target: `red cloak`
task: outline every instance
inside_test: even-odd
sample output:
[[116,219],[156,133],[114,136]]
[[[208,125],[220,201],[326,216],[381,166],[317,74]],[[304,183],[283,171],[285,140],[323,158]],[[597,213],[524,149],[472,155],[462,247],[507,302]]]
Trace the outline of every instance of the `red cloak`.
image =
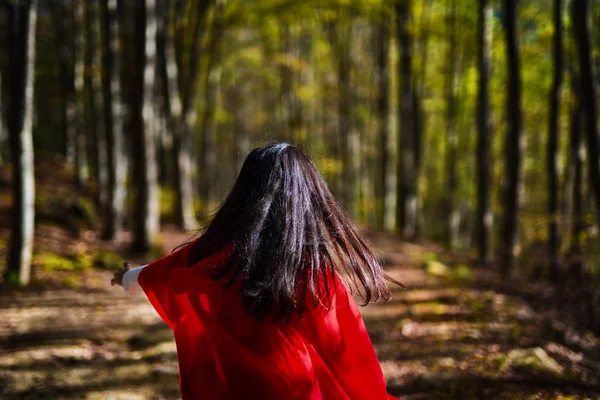
[[330,311],[321,306],[307,307],[301,318],[294,315],[288,323],[259,322],[243,313],[241,297],[233,287],[224,288],[221,282],[212,280],[208,271],[227,259],[231,249],[226,249],[192,266],[188,262],[189,245],[143,268],[139,276],[139,284],[158,313],[174,332],[179,362],[179,376],[182,400],[211,399],[266,399],[385,400],[395,398],[387,394],[385,379],[363,321],[355,303],[341,282],[337,284]]

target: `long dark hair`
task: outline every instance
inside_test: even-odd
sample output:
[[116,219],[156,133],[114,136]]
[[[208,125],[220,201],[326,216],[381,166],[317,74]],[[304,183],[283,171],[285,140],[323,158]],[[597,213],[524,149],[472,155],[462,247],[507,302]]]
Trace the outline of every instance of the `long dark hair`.
[[273,316],[273,320],[287,321],[294,312],[299,314],[303,312],[308,290],[312,294],[312,298],[327,307],[331,304],[331,277],[339,276],[353,292],[359,292],[365,303],[380,300],[389,300],[391,296],[384,279],[399,283],[386,276],[376,256],[366,240],[361,237],[356,226],[329,190],[324,180],[308,156],[296,147],[285,143],[278,143],[255,149],[248,155],[232,190],[202,235],[192,244],[190,260],[199,261],[232,244],[232,253],[229,260],[213,274],[213,279],[224,279],[225,285],[239,285],[246,313],[260,320]]

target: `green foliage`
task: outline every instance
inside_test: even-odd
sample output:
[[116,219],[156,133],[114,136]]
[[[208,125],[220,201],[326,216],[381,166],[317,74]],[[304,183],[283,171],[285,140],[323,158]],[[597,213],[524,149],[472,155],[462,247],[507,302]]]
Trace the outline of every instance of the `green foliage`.
[[69,274],[62,281],[64,285],[71,288],[75,288],[81,286],[82,282],[80,277],[74,274]]
[[175,194],[173,189],[168,187],[161,186],[159,190],[159,194],[160,214],[161,217],[167,217],[172,215],[175,203]]
[[154,260],[156,260],[161,258],[165,256],[166,254],[161,244],[161,242],[159,238],[152,246],[149,252],[149,257]]
[[336,159],[322,157],[324,158],[318,158],[314,160],[315,163],[320,172],[326,177],[330,177],[339,176],[342,172],[343,165],[342,165],[341,161]]
[[107,250],[97,250],[93,252],[84,252],[71,257],[66,257],[51,253],[43,253],[34,255],[34,263],[37,267],[46,272],[60,271],[81,272],[94,268],[111,270],[115,270],[122,267],[123,260],[119,255]]
[[97,229],[99,226],[99,218],[94,203],[88,198],[58,191],[56,192],[44,192],[36,194],[36,221],[53,223],[70,230],[77,235],[83,229]]
[[78,272],[88,270],[92,268],[91,258],[87,255],[81,254],[75,257],[69,258],[50,253],[42,253],[34,256],[34,263],[45,272],[60,271],[69,271]]
[[19,276],[16,272],[12,271],[5,275],[4,283],[10,288],[17,289],[23,287],[23,285],[19,278]]
[[482,313],[487,309],[488,305],[488,301],[485,297],[473,296],[468,296],[461,299],[461,305],[475,313]]
[[445,304],[437,302],[427,302],[423,303],[417,303],[411,306],[411,312],[417,315],[422,314],[426,314],[443,315],[447,313],[449,306]]
[[426,268],[427,273],[434,276],[440,277],[444,277],[449,275],[450,273],[450,268],[448,267],[444,264],[439,261],[431,261],[427,263]]
[[92,261],[92,265],[96,268],[110,270],[115,270],[121,268],[123,265],[123,259],[119,255],[107,250],[96,250],[91,257]]
[[75,215],[79,215],[79,220],[83,222],[87,226],[91,228],[97,228],[99,225],[99,218],[94,204],[91,199],[79,197],[71,203],[71,208]]
[[424,252],[422,256],[423,260],[425,263],[429,263],[437,260],[438,257],[436,253],[430,252]]
[[453,282],[458,283],[466,283],[474,281],[475,277],[474,273],[470,267],[464,264],[459,264],[451,269],[450,278]]

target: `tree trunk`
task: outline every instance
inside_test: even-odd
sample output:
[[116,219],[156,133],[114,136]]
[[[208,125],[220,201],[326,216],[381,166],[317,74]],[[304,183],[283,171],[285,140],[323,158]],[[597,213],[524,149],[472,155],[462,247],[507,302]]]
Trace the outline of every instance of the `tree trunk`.
[[[298,76],[299,85],[303,88],[315,89],[315,83],[316,58],[315,51],[315,25],[311,23],[307,25],[302,25],[299,40],[299,57],[304,66]],[[316,144],[318,140],[317,127],[317,114],[318,94],[315,90],[315,95],[313,101],[304,99],[300,96],[297,96],[298,102],[298,112],[299,140],[306,145],[310,152],[314,153],[317,148]]]
[[13,168],[12,196],[13,200],[11,237],[5,281],[11,283],[26,285],[30,282],[31,262],[34,239],[34,205],[35,193],[32,125],[33,125],[34,84],[36,37],[37,1],[33,0],[11,4],[9,9],[10,17],[9,83],[8,128]]
[[[426,95],[427,76],[429,67],[428,56],[429,42],[431,34],[431,23],[433,11],[426,10],[432,5],[425,1],[422,4],[422,10],[420,24],[421,28],[418,42],[419,62],[419,71],[414,75],[413,96],[415,143],[415,165],[416,177],[420,176],[422,157],[426,140],[426,130],[428,116],[423,107],[423,100]],[[421,218],[420,201],[417,202],[417,218]],[[417,226],[416,234],[419,235],[420,222]]]
[[447,213],[446,218],[446,240],[451,249],[458,247],[459,233],[459,226],[460,218],[456,196],[457,198],[458,181],[457,177],[458,145],[457,122],[456,76],[457,62],[456,54],[457,48],[456,15],[456,0],[450,0],[447,26],[449,38],[446,63],[447,68],[446,73],[446,100],[447,108],[446,112],[447,126],[446,143],[447,147],[446,164],[446,171],[447,175],[446,182],[447,183],[445,208]]
[[217,106],[217,97],[220,83],[221,73],[221,48],[224,26],[224,12],[226,0],[217,0],[214,17],[207,54],[209,58],[205,94],[205,107],[202,126],[202,139],[201,160],[202,166],[201,195],[203,199],[203,208],[204,212],[210,211],[216,202],[216,161],[217,157],[216,136],[216,129],[214,119],[214,113]]
[[[177,226],[181,229],[196,229],[198,224],[195,218],[193,204],[193,195],[191,179],[191,159],[190,155],[191,137],[191,123],[182,117],[187,115],[191,106],[188,99],[185,103],[186,108],[184,111],[179,88],[180,72],[176,58],[176,37],[169,28],[171,22],[176,22],[176,14],[171,2],[167,0],[162,0],[163,20],[165,35],[164,41],[158,50],[158,55],[162,64],[161,71],[163,83],[163,94],[168,130],[173,134],[173,146],[174,186],[176,198],[174,213]],[[191,70],[196,71],[199,50],[198,45],[200,38],[196,37],[192,51]],[[194,31],[196,36],[201,34],[198,26],[202,26],[207,7],[199,9]],[[191,77],[192,81],[187,84],[195,88],[195,72]]]
[[492,9],[487,0],[479,0],[478,15],[478,69],[479,73],[478,84],[477,127],[478,131],[477,154],[477,216],[476,225],[478,254],[479,262],[486,265],[492,262],[492,255],[490,243],[493,225],[493,217],[490,207],[490,187],[492,156],[491,152],[492,134],[492,129],[489,116],[489,66],[491,47],[491,29],[490,25]]
[[293,74],[291,65],[292,55],[292,41],[290,29],[287,22],[283,22],[280,27],[280,47],[279,51],[283,59],[279,66],[280,88],[279,99],[280,107],[280,117],[282,121],[281,128],[282,132],[277,132],[280,141],[293,141],[294,133],[292,123],[292,116],[294,111]]
[[389,98],[389,88],[390,84],[388,64],[389,66],[389,59],[390,35],[388,22],[386,18],[387,13],[385,9],[382,13],[383,20],[377,28],[378,40],[377,66],[378,96],[378,111],[380,122],[380,133],[381,159],[380,180],[379,184],[380,192],[380,218],[379,223],[382,228],[389,231],[393,231],[395,222],[396,180],[395,171],[393,162],[394,160],[392,137],[390,133]]
[[156,56],[156,70],[155,95],[156,97],[155,108],[161,122],[158,126],[156,133],[157,147],[158,181],[160,186],[165,187],[169,187],[174,175],[169,171],[171,166],[167,161],[169,157],[167,153],[171,150],[171,141],[169,137],[173,139],[175,136],[171,125],[169,108],[171,103],[169,97],[168,76],[166,56],[166,47],[167,31],[169,28],[169,12],[167,0],[156,0],[156,13],[157,17],[156,44],[157,51]]
[[288,141],[295,142],[300,140],[302,124],[300,99],[296,96],[297,74],[297,68],[292,64],[296,63],[300,56],[299,41],[300,39],[296,30],[284,22],[281,26],[280,30],[281,34],[280,40],[281,46],[280,51],[283,56],[283,61],[280,65],[279,70],[281,84],[280,89],[280,94],[282,125],[282,132],[278,132],[282,141]]
[[248,133],[245,128],[245,122],[242,117],[243,117],[242,113],[239,109],[234,112],[234,118],[235,140],[235,145],[237,157],[237,172],[241,171],[241,169],[246,157],[249,153],[251,149],[251,145],[250,140]]
[[506,114],[507,120],[507,135],[505,145],[505,171],[506,181],[503,199],[503,207],[505,211],[500,250],[501,251],[500,266],[503,278],[508,279],[511,273],[514,261],[514,255],[518,232],[518,219],[520,199],[521,170],[522,148],[521,150],[522,130],[521,86],[518,36],[517,27],[517,0],[504,0],[506,45],[506,52],[508,71],[508,89]]
[[411,18],[410,11],[411,5],[409,0],[398,0],[396,6],[398,39],[400,44],[400,54],[399,73],[400,81],[398,98],[400,110],[399,109],[400,121],[399,137],[398,188],[399,192],[397,204],[397,226],[401,228],[403,237],[407,240],[416,240],[418,219],[417,212],[417,181],[415,148],[416,138],[414,123],[414,107],[412,69],[412,37],[409,27]]
[[[196,120],[196,80],[200,59],[200,51],[207,13],[212,2],[202,1],[197,4],[196,18],[194,23],[187,80],[184,85],[181,55],[183,48],[183,34],[180,28],[176,28],[173,35],[168,32],[165,43],[165,71],[168,75],[165,81],[166,85],[164,89],[167,93],[165,99],[169,102],[168,106],[171,117],[167,116],[168,121],[173,125],[173,163],[175,179],[175,189],[176,195],[175,210],[176,223],[180,229],[194,229],[198,226],[195,216],[193,205],[193,193],[191,172],[192,168],[191,145],[191,133]],[[173,22],[178,26],[177,19],[183,6],[183,1],[177,0],[174,5]],[[165,8],[171,12],[171,4],[168,0]],[[181,109],[178,113],[178,104],[180,104]]]
[[88,156],[92,162],[92,169],[97,185],[96,200],[99,210],[103,211],[106,210],[107,197],[107,183],[108,167],[106,163],[106,148],[102,126],[100,97],[101,90],[100,71],[98,59],[98,2],[86,2],[84,18],[85,50],[84,54],[85,72],[84,79],[86,125],[86,130],[89,134],[90,141],[88,143]]
[[580,73],[580,81],[579,85],[580,93],[580,102],[584,115],[585,121],[584,125],[587,144],[587,154],[590,184],[595,201],[596,215],[597,222],[600,227],[600,151],[597,115],[597,100],[595,90],[596,84],[592,61],[591,36],[592,38],[591,25],[591,19],[589,13],[589,4],[587,0],[579,0],[573,2],[573,30],[575,38],[578,56]]
[[51,2],[52,21],[55,33],[55,39],[57,51],[60,74],[61,90],[61,103],[60,107],[61,115],[62,133],[64,136],[64,152],[65,158],[68,163],[73,164],[75,160],[75,145],[76,135],[75,122],[70,114],[72,105],[74,92],[73,74],[72,65],[73,61],[70,54],[71,53],[69,43],[67,40],[68,35],[66,26],[68,22],[66,6],[60,2]]
[[85,127],[84,106],[85,99],[84,94],[84,76],[85,72],[84,53],[84,38],[83,31],[85,10],[83,1],[74,3],[73,40],[74,88],[73,102],[69,104],[69,111],[70,119],[76,127],[75,135],[76,139],[75,150],[75,159],[76,183],[81,188],[86,187],[89,176],[89,169],[87,153],[87,136]]
[[571,227],[571,239],[569,251],[570,259],[569,275],[579,281],[583,275],[583,263],[581,257],[581,235],[583,231],[584,224],[583,213],[583,152],[581,136],[582,121],[584,117],[580,101],[579,77],[574,75],[571,71],[572,89],[573,95],[575,102],[571,111],[570,130],[570,147],[569,147],[571,163],[569,170],[571,176],[572,184],[571,190],[572,194]]
[[123,139],[123,109],[121,95],[120,69],[119,65],[120,49],[119,21],[118,17],[117,0],[100,1],[102,14],[102,74],[104,122],[106,145],[106,150],[108,169],[106,209],[103,213],[104,217],[104,227],[102,235],[104,239],[113,240],[118,240],[122,228],[124,211],[126,168]]
[[[5,112],[4,108],[4,103],[2,103],[2,96],[0,95],[0,166],[3,166],[7,160],[9,156],[8,148],[11,147],[6,144],[8,140],[8,134],[7,130],[5,126],[4,118]],[[0,75],[0,93],[3,93],[2,88],[2,81]]]
[[91,80],[92,86],[92,101],[94,105],[93,109],[96,121],[94,127],[96,151],[95,151],[97,171],[96,172],[97,180],[98,202],[103,218],[107,218],[105,213],[109,206],[108,184],[109,174],[109,167],[107,155],[107,145],[103,115],[103,94],[102,82],[101,35],[100,5],[101,1],[96,2],[90,2],[90,7],[93,11],[91,20],[92,30],[92,74]]
[[339,120],[338,129],[339,140],[341,144],[341,155],[343,176],[342,193],[342,201],[345,208],[349,215],[354,219],[358,216],[357,209],[358,191],[359,168],[358,164],[360,156],[358,152],[359,142],[358,132],[354,129],[352,121],[352,102],[353,96],[351,78],[351,69],[352,65],[351,54],[352,28],[350,23],[340,23],[337,28],[339,38],[335,38],[334,44],[338,65],[337,71],[338,77],[338,116]]
[[184,128],[181,132],[180,144],[181,152],[175,155],[174,159],[179,161],[179,167],[182,185],[188,185],[187,187],[183,186],[182,193],[182,202],[186,201],[190,206],[181,207],[184,210],[191,207],[193,195],[191,171],[191,162],[192,158],[191,154],[192,144],[191,135],[197,119],[197,101],[196,88],[199,86],[196,84],[201,58],[202,39],[207,25],[207,14],[214,1],[202,1],[197,3],[196,17],[189,59],[189,72],[187,75],[187,82],[182,91],[182,121]]
[[[184,52],[185,33],[183,20],[185,19],[185,8],[187,4],[187,0],[166,0],[169,3],[174,1],[174,32],[175,60],[178,71],[178,89],[180,92],[184,92],[186,87],[185,87],[183,58]],[[198,1],[198,7],[202,7],[203,4],[207,8],[210,1]],[[170,8],[170,4],[167,4],[167,8]],[[199,19],[194,22],[198,23]],[[192,47],[192,51],[194,51],[194,47]],[[192,73],[195,71],[187,71]],[[193,40],[196,40],[195,35]]]
[[562,81],[563,60],[562,35],[562,0],[554,0],[553,19],[554,26],[553,47],[553,57],[554,61],[553,72],[553,82],[550,94],[549,123],[549,129],[547,147],[547,152],[548,190],[548,213],[550,217],[548,237],[549,275],[552,281],[557,282],[559,275],[559,267],[558,254],[560,246],[559,216],[558,203],[559,181],[557,166],[558,140],[558,123],[560,112],[560,93]]
[[151,246],[155,244],[158,237],[159,223],[159,212],[156,155],[155,136],[153,131],[154,123],[153,93],[155,76],[156,32],[155,0],[137,0],[135,10],[135,29],[136,71],[133,75],[132,112],[132,138],[133,180],[135,195],[133,237],[132,247],[134,251],[144,252],[150,250]]

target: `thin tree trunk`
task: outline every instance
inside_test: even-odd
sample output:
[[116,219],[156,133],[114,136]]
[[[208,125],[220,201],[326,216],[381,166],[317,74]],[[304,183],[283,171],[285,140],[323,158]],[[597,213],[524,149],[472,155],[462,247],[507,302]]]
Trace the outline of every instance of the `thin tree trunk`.
[[[170,21],[175,22],[176,16],[169,0],[161,0],[165,3],[162,6],[164,11],[163,20],[164,28],[166,32],[163,45],[159,47],[158,52],[162,65],[161,69],[163,84],[163,94],[168,130],[173,134],[173,162],[175,179],[174,184],[176,197],[174,214],[177,226],[181,229],[196,229],[198,225],[194,215],[191,176],[190,138],[191,124],[184,120],[183,116],[188,114],[190,106],[190,101],[186,99],[186,110],[183,109],[182,98],[179,89],[180,71],[177,64],[176,57],[175,35],[169,29]],[[200,36],[199,26],[203,25],[204,16],[207,7],[200,9],[196,21],[195,34]],[[201,38],[196,38],[191,56],[197,60],[191,60],[193,70],[197,69],[198,50],[197,45]],[[195,73],[190,77],[194,79],[187,85],[195,86]]]
[[[428,52],[430,33],[431,32],[430,23],[434,11],[426,12],[429,2],[425,0],[422,3],[422,10],[420,24],[421,28],[418,43],[419,59],[420,65],[419,72],[414,76],[413,94],[415,145],[415,168],[417,179],[420,175],[422,158],[426,141],[426,137],[427,114],[423,107],[423,99],[426,94],[427,73],[429,64],[428,61]],[[423,216],[421,210],[421,201],[417,200],[417,226],[416,235],[420,236],[420,229],[421,225],[420,220]]]
[[570,152],[572,165],[570,165],[569,171],[572,175],[572,197],[571,224],[570,261],[569,274],[577,281],[581,280],[583,273],[583,263],[581,257],[581,236],[584,227],[583,212],[583,149],[581,137],[582,123],[584,116],[582,110],[578,78],[572,71],[571,75],[573,96],[576,100],[571,111],[570,130]]
[[91,99],[93,103],[93,114],[95,120],[93,130],[95,137],[95,151],[97,171],[96,170],[97,182],[98,202],[103,218],[107,218],[105,213],[109,207],[108,182],[109,176],[109,167],[107,155],[107,146],[103,114],[102,80],[101,37],[100,3],[105,2],[106,0],[95,2],[89,2],[89,6],[91,10],[92,39],[91,43],[93,46],[91,49],[92,60],[91,69],[92,74],[91,79],[92,88]]
[[75,160],[75,138],[76,132],[72,115],[70,115],[73,99],[74,91],[73,74],[72,65],[73,61],[70,55],[70,47],[67,38],[67,17],[66,6],[60,2],[56,1],[51,3],[52,20],[55,33],[55,39],[57,51],[60,74],[61,90],[61,104],[60,108],[61,114],[62,133],[64,136],[64,152],[65,158],[68,163],[73,164]]
[[100,1],[102,14],[102,73],[104,124],[105,132],[108,169],[106,209],[103,214],[105,222],[102,235],[104,239],[113,240],[118,240],[122,228],[124,211],[126,167],[123,140],[123,108],[122,104],[119,60],[121,54],[117,0]]
[[[200,60],[202,37],[205,27],[206,16],[212,1],[199,1],[197,5],[196,18],[194,23],[187,82],[183,84],[182,62],[180,56],[183,47],[181,30],[175,29],[174,37],[167,35],[166,42],[165,57],[167,77],[165,90],[169,91],[169,97],[171,113],[175,114],[173,120],[176,127],[174,131],[173,154],[176,196],[175,211],[177,225],[181,229],[195,229],[197,225],[193,205],[193,193],[191,172],[192,168],[191,145],[191,133],[196,120],[196,79]],[[177,25],[178,12],[183,5],[183,1],[177,0],[175,4],[175,14],[173,18]],[[181,105],[180,116],[176,117],[178,100]],[[166,8],[170,9],[169,3]]]
[[560,94],[563,72],[562,24],[561,20],[562,16],[562,0],[554,0],[553,19],[554,26],[553,47],[554,68],[553,77],[553,82],[550,95],[549,124],[549,130],[547,146],[547,151],[548,191],[549,200],[548,207],[548,211],[550,218],[548,239],[549,271],[551,280],[555,282],[559,279],[559,267],[558,254],[560,246],[559,216],[558,203],[559,181],[557,166],[558,140],[558,123],[560,112]]
[[593,67],[592,60],[591,40],[592,36],[591,25],[591,19],[589,13],[589,4],[587,0],[579,0],[573,2],[573,19],[574,33],[577,49],[580,73],[580,82],[579,84],[581,105],[585,120],[584,126],[587,145],[588,173],[591,187],[595,202],[596,220],[600,226],[600,149],[597,116],[597,100],[595,91],[596,83]]
[[296,95],[297,78],[299,75],[293,64],[299,64],[300,52],[299,36],[296,30],[284,23],[281,29],[281,51],[285,56],[284,61],[280,67],[281,87],[281,97],[283,125],[282,139],[294,142],[301,141],[302,122],[301,107],[299,98]]
[[506,53],[508,69],[508,89],[506,114],[507,120],[507,136],[505,146],[505,170],[506,182],[503,200],[503,207],[505,211],[502,235],[500,266],[503,278],[506,279],[510,278],[514,261],[514,254],[518,232],[518,220],[520,200],[521,169],[522,151],[521,147],[522,131],[521,85],[518,36],[517,27],[517,0],[504,0],[506,45]]
[[[0,95],[0,166],[4,165],[8,158],[10,154],[9,155],[8,149],[10,146],[6,144],[8,140],[8,132],[5,126],[4,120],[5,112],[4,108],[4,103],[2,103],[2,96]],[[1,74],[0,76],[0,93],[3,93],[2,89],[2,85]]]
[[359,160],[359,152],[358,154],[359,141],[358,132],[354,129],[352,121],[352,101],[353,96],[351,84],[351,49],[352,33],[351,22],[347,26],[343,23],[336,29],[340,36],[334,41],[335,45],[338,65],[337,71],[338,77],[338,112],[339,120],[338,129],[339,139],[341,143],[341,154],[343,173],[342,195],[343,203],[349,215],[353,218],[357,218],[358,183],[359,175],[359,168],[357,164]]
[[400,53],[399,74],[400,80],[398,100],[400,108],[399,112],[400,118],[399,141],[398,184],[399,194],[397,204],[397,226],[401,228],[403,237],[407,240],[416,240],[418,219],[417,212],[418,207],[417,190],[416,157],[415,150],[416,137],[414,123],[414,107],[412,69],[412,37],[409,27],[411,19],[410,10],[410,0],[398,0],[396,7],[398,30],[398,37],[400,45]]
[[293,86],[294,82],[293,77],[293,71],[290,64],[293,57],[292,40],[292,35],[287,22],[282,22],[280,29],[280,53],[285,56],[279,66],[280,84],[280,105],[282,124],[282,132],[278,132],[281,141],[293,141],[294,137],[293,121],[294,107],[294,91]]
[[134,84],[132,96],[132,151],[135,194],[133,237],[132,247],[134,251],[146,252],[156,243],[159,227],[159,212],[155,136],[153,130],[154,122],[153,95],[155,74],[156,34],[155,0],[137,0],[135,10],[136,15],[135,40],[137,73],[133,74]]
[[69,104],[70,110],[70,114],[76,127],[75,138],[76,136],[75,157],[76,184],[81,188],[85,188],[89,178],[89,169],[87,153],[87,137],[85,125],[84,106],[85,101],[84,92],[84,77],[85,73],[84,52],[84,39],[83,30],[85,9],[83,1],[75,3],[73,30],[74,41],[73,45],[74,79],[74,91],[73,102]]
[[[168,2],[174,1],[174,33],[175,60],[178,71],[178,91],[182,92],[185,91],[185,83],[184,76],[185,74],[183,62],[184,46],[185,39],[184,35],[185,31],[182,21],[184,18],[186,5],[188,4],[187,0],[165,0]],[[203,4],[208,5],[209,1],[201,0],[203,1],[198,1],[199,8]],[[170,8],[170,4],[166,7]],[[187,72],[193,72],[192,70]]]
[[208,12],[215,2],[214,0],[197,2],[196,16],[194,30],[190,52],[188,72],[186,76],[186,83],[183,89],[179,88],[182,94],[182,116],[185,129],[182,130],[181,145],[182,152],[180,156],[175,156],[174,160],[183,160],[180,165],[182,165],[181,172],[182,182],[186,182],[189,186],[182,196],[188,193],[187,197],[191,205],[193,194],[193,187],[201,187],[201,174],[197,173],[193,184],[191,173],[192,167],[192,161],[195,157],[196,165],[200,166],[195,170],[202,172],[201,161],[201,153],[192,153],[193,149],[192,144],[192,134],[193,130],[196,125],[199,96],[195,93],[198,86],[196,83],[199,72],[204,49],[203,44],[203,36],[205,31],[207,31]]
[[107,176],[106,172],[104,135],[101,128],[100,108],[98,103],[101,86],[99,79],[97,40],[97,11],[98,3],[91,1],[85,3],[84,26],[85,45],[84,56],[85,69],[84,78],[85,112],[85,130],[89,133],[87,147],[88,156],[92,164],[92,171],[97,184],[96,201],[98,208],[103,211],[105,210],[106,198],[106,180]]
[[388,66],[389,62],[390,31],[387,19],[387,9],[382,12],[382,21],[377,28],[378,32],[377,72],[378,90],[378,110],[380,122],[380,136],[381,158],[380,181],[379,185],[380,191],[380,218],[379,223],[382,228],[389,231],[394,229],[395,220],[396,180],[394,164],[392,136],[390,133],[390,122],[389,89],[390,83]]
[[250,139],[247,130],[244,109],[241,95],[239,92],[237,84],[234,90],[230,90],[228,98],[231,99],[231,111],[233,115],[233,127],[235,134],[236,164],[238,174],[241,169],[246,157],[251,149]]
[[216,129],[214,119],[214,114],[217,104],[217,97],[220,83],[221,73],[221,47],[224,25],[224,9],[226,4],[226,0],[217,0],[207,56],[209,57],[205,97],[205,107],[202,126],[202,143],[201,156],[202,168],[201,195],[205,201],[203,203],[203,208],[205,212],[210,211],[216,201],[216,160],[217,156],[216,139]]
[[493,217],[490,207],[490,186],[492,157],[491,153],[492,131],[489,115],[489,64],[491,48],[491,29],[490,25],[492,8],[487,0],[479,0],[478,13],[478,68],[479,72],[478,89],[477,120],[478,135],[477,150],[477,218],[476,223],[477,243],[479,262],[486,265],[492,262],[492,255],[490,243],[493,225]]
[[450,13],[447,24],[449,39],[446,63],[447,67],[446,74],[446,97],[447,111],[446,115],[447,123],[447,133],[446,137],[447,141],[446,170],[447,175],[446,182],[447,186],[446,191],[446,240],[451,249],[458,247],[460,218],[457,201],[457,193],[458,185],[457,172],[458,150],[456,85],[457,61],[456,53],[457,49],[456,14],[456,0],[450,0]]
[[156,34],[156,72],[155,93],[156,99],[155,106],[161,123],[157,125],[156,137],[157,143],[157,147],[158,181],[160,186],[166,187],[170,186],[170,180],[173,180],[174,175],[169,172],[170,166],[167,161],[168,157],[167,153],[172,142],[168,138],[169,136],[174,139],[175,135],[170,119],[170,102],[169,95],[167,63],[166,58],[166,43],[169,26],[169,12],[167,0],[156,0],[157,27]]
[[[314,47],[315,45],[314,33],[315,27],[312,23],[307,25],[302,26],[299,38],[299,48],[298,55],[300,61],[304,66],[298,75],[298,84],[304,88],[315,89],[315,74],[316,64]],[[318,98],[318,94],[315,90],[315,96],[313,101],[305,101],[301,96],[297,96],[298,103],[297,105],[299,138],[300,142],[306,145],[309,151],[313,152],[316,148],[316,122]]]
[[33,125],[34,83],[36,39],[37,0],[19,2],[10,6],[10,21],[9,92],[8,127],[13,169],[13,179],[12,192],[13,200],[11,237],[5,282],[27,285],[30,280],[32,255],[34,239],[34,203],[35,195],[34,172],[34,154],[32,129]]

